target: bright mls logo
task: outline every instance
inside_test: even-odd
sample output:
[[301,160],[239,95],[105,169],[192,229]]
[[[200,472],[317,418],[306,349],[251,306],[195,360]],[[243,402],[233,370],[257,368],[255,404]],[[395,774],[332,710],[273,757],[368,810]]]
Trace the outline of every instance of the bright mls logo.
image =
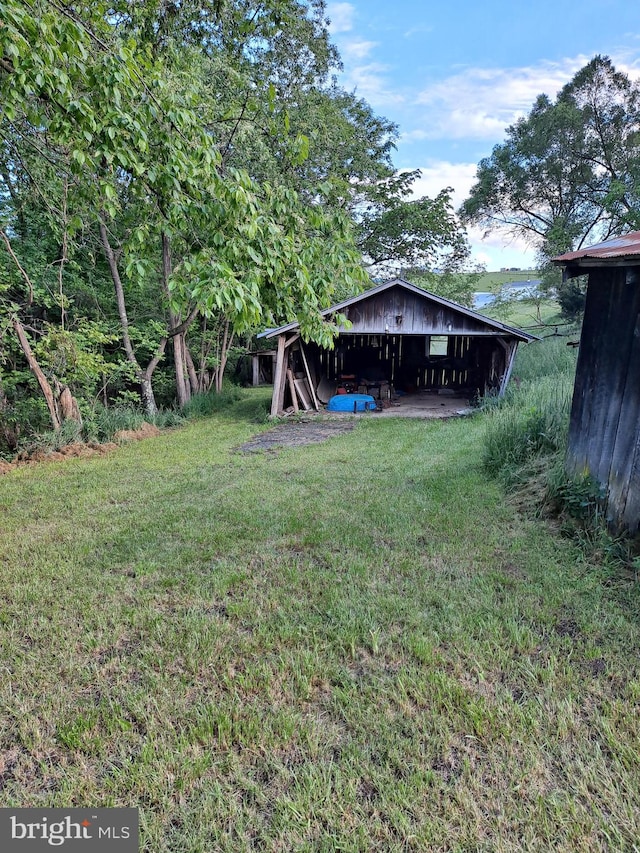
[[1,808],[0,813],[0,849],[5,853],[39,853],[57,848],[66,851],[88,853],[138,853],[138,810],[134,808],[92,809],[19,809]]

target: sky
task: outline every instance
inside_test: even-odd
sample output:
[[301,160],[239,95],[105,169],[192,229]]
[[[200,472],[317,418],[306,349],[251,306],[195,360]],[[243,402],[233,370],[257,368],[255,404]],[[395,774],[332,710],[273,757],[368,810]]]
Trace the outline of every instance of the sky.
[[[460,0],[453,2],[428,0],[329,0],[327,8],[333,42],[338,46],[344,67],[338,79],[342,86],[368,101],[376,113],[396,123],[400,134],[393,160],[397,169],[421,169],[422,175],[416,185],[416,195],[433,197],[446,186],[454,188],[453,204],[457,208],[469,194],[479,161],[490,155],[494,146],[505,141],[508,126],[529,112],[538,94],[545,93],[553,99],[566,82],[597,54],[609,56],[617,68],[635,79],[640,78],[640,4],[635,0]],[[492,271],[511,267],[528,268],[535,263],[535,249],[512,235],[469,230],[473,259]]]

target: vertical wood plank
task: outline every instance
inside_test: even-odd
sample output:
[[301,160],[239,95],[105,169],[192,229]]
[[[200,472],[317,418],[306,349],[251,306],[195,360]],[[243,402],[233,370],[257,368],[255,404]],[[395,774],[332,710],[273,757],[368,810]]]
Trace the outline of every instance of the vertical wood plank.
[[278,346],[276,358],[276,366],[274,380],[272,400],[271,413],[271,417],[277,417],[283,407],[284,387],[285,373],[284,368],[285,346],[285,334],[278,336]]

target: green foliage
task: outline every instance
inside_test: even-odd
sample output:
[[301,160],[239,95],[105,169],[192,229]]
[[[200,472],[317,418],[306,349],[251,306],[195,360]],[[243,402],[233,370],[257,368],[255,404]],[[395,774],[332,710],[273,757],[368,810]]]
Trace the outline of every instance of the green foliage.
[[[567,336],[551,335],[541,340],[519,347],[513,372],[514,382],[510,387],[508,392],[509,396],[517,394],[519,382],[524,387],[533,386],[544,377],[560,377],[561,382],[569,381],[573,382],[577,359],[577,348],[566,344],[571,339]],[[575,334],[577,338],[580,334],[580,330],[576,329]]]
[[554,501],[562,512],[586,526],[594,527],[602,524],[602,503],[605,496],[604,489],[589,474],[582,477],[568,478],[563,466],[555,466],[551,471],[548,484],[548,491],[550,499]]
[[[2,102],[0,164],[0,319],[9,331],[14,317],[26,328],[33,359],[3,335],[0,356],[21,379],[5,393],[15,421],[17,402],[40,388],[24,370],[35,359],[56,393],[67,385],[89,423],[95,403],[142,399],[148,417],[160,406],[182,405],[190,391],[209,387],[212,376],[218,386],[234,339],[264,326],[298,320],[304,338],[331,347],[338,321],[324,321],[322,310],[369,285],[361,253],[376,263],[421,263],[425,270],[460,266],[468,251],[445,189],[434,199],[409,200],[418,173],[397,173],[390,159],[398,129],[361,99],[338,88],[329,76],[340,60],[330,41],[323,0],[268,0],[257,9],[245,2],[198,4],[125,3],[60,6],[41,0],[6,0],[0,32],[0,95]],[[185,346],[197,364],[184,381]]]
[[23,453],[30,454],[40,451],[46,453],[59,451],[71,444],[79,442],[83,440],[83,430],[81,425],[75,421],[66,419],[58,430],[50,430],[32,434],[21,442],[20,448]]
[[141,428],[145,420],[144,416],[138,407],[131,405],[116,405],[109,407],[97,404],[84,420],[84,435],[87,440],[102,442],[111,441],[116,433],[121,430],[137,430]]
[[[539,248],[541,269],[554,256],[616,234],[639,228],[640,220],[640,196],[638,192],[640,169],[640,145],[637,128],[640,117],[640,87],[623,73],[617,71],[607,57],[595,56],[561,91],[554,102],[544,94],[537,98],[529,114],[508,128],[506,141],[495,147],[491,155],[479,163],[476,182],[462,208],[463,219],[490,229],[505,226],[533,242]],[[568,292],[567,316],[576,316],[578,291]]]
[[527,477],[526,467],[538,457],[558,458],[564,455],[576,360],[576,349],[566,346],[566,338],[552,337],[519,348],[513,372],[513,377],[503,398],[492,397],[484,401],[487,419],[483,450],[483,462],[487,471],[493,476],[500,477],[510,486]]

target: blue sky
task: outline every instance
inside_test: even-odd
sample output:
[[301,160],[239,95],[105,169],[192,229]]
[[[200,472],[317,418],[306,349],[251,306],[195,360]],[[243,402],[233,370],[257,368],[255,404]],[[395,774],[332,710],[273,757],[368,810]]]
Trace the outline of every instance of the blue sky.
[[[368,101],[376,112],[399,125],[400,137],[393,161],[398,169],[420,168],[424,174],[418,185],[418,195],[435,196],[444,186],[453,186],[456,207],[464,200],[473,182],[478,162],[505,138],[505,130],[515,119],[528,113],[537,95],[544,92],[552,97],[596,54],[608,55],[617,67],[634,78],[640,77],[640,4],[635,0],[461,0],[454,2],[426,2],[419,0],[338,0],[328,3],[331,33],[345,64],[340,83]],[[526,267],[534,260],[534,250],[506,234],[493,234],[483,239],[481,231],[469,232],[475,258],[492,270],[511,266]]]

